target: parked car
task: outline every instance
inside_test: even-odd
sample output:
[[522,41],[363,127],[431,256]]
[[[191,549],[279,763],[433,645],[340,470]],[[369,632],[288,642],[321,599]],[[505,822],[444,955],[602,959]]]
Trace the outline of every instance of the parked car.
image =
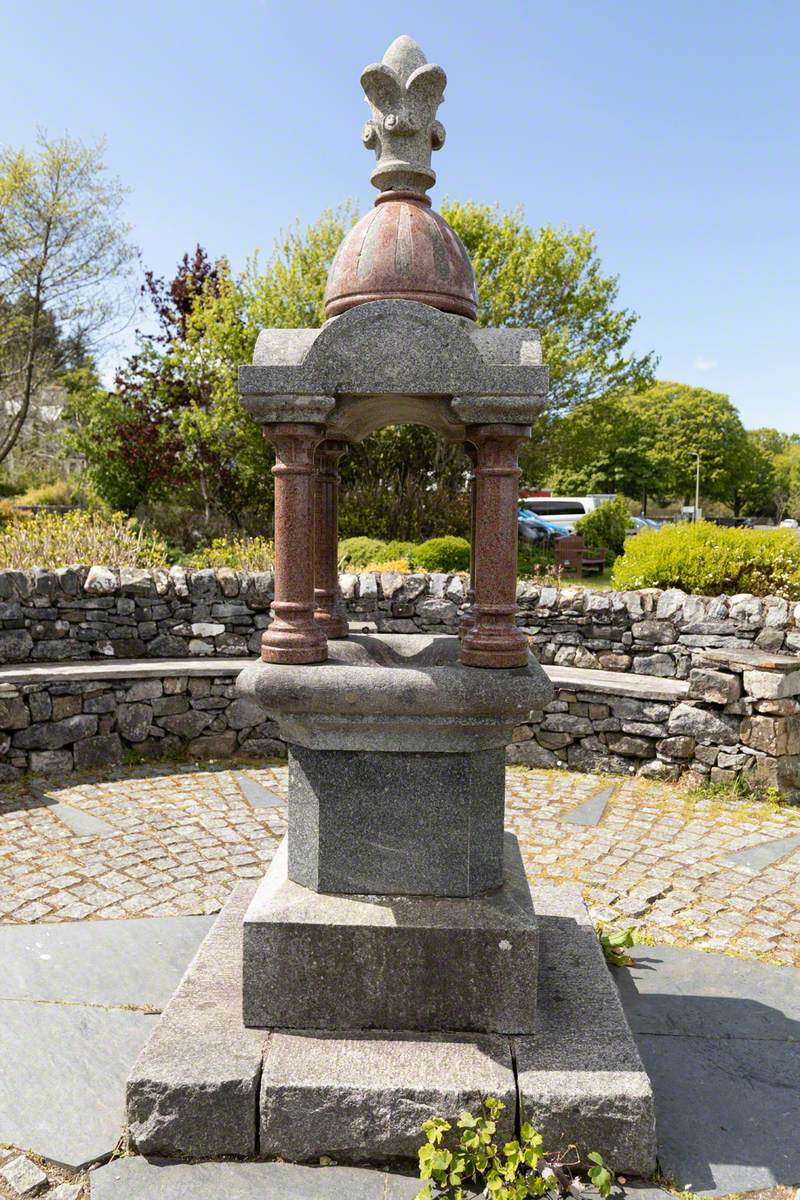
[[781,521],[780,526],[786,528],[794,528],[792,529],[800,528],[800,523],[797,519],[791,518],[786,518]]
[[547,521],[536,514],[527,509],[520,509],[518,513],[518,529],[520,538],[524,541],[534,544],[549,545],[557,538],[569,535],[570,531],[567,527]]
[[522,502],[526,510],[546,521],[555,520],[560,525],[566,528],[568,533],[574,532],[575,525],[581,517],[598,508],[604,503],[615,499],[615,494],[596,494],[592,495],[567,497],[555,496],[524,496]]
[[626,532],[626,537],[634,536],[644,530],[656,530],[661,527],[655,522],[646,518],[636,516],[632,516],[631,519],[632,524]]

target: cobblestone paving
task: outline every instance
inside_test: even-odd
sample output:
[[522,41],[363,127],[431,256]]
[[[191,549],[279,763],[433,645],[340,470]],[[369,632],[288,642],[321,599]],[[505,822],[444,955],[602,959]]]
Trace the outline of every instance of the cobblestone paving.
[[[580,885],[595,919],[636,926],[657,941],[722,951],[773,962],[800,965],[800,845],[760,871],[729,859],[747,848],[800,835],[800,811],[735,800],[696,799],[676,788],[641,779],[611,780],[594,776],[511,768],[507,775],[507,823],[519,835],[530,878]],[[103,781],[0,789],[0,922],[20,923],[217,912],[237,880],[260,876],[285,831],[285,806],[253,808],[239,785],[243,775],[282,797],[286,792],[286,766],[214,769],[161,766],[118,770]],[[48,804],[48,798],[105,822],[112,831],[81,836],[69,828]],[[564,823],[569,812],[610,785],[614,790],[598,826]]]

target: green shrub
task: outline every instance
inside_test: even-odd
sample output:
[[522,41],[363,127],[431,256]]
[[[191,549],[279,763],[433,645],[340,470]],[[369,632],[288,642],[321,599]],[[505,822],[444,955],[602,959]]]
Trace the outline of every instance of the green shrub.
[[68,507],[76,504],[82,497],[82,492],[75,480],[71,479],[60,479],[29,488],[18,497],[17,503],[21,505],[58,506]]
[[553,551],[541,546],[528,543],[520,542],[518,552],[517,574],[519,578],[528,579],[537,579],[543,576],[554,575],[554,555]]
[[748,593],[800,598],[800,544],[790,528],[763,531],[724,527],[701,521],[664,527],[659,531],[645,531],[627,540],[624,553],[615,563],[612,576],[612,586],[619,590],[647,587],[678,588],[690,593],[709,595]]
[[339,541],[338,558],[340,568],[347,569],[364,570],[369,564],[377,562],[383,563],[394,560],[404,559],[409,560],[414,549],[413,544],[396,540],[388,541],[362,536],[356,536]]
[[615,556],[622,554],[626,544],[626,531],[631,527],[631,520],[624,497],[618,496],[612,501],[607,501],[581,518],[576,523],[575,530],[584,540],[588,548],[593,549],[604,548]]
[[0,568],[28,569],[38,567],[53,569],[71,565],[92,565],[148,567],[166,565],[168,561],[168,548],[158,535],[149,532],[122,514],[104,515],[98,512],[75,510],[64,514],[46,513],[20,517],[0,530]]
[[258,572],[272,570],[274,566],[274,547],[272,542],[257,536],[235,538],[221,537],[213,539],[211,543],[194,551],[187,561],[188,566],[196,568],[212,568],[227,567],[237,570],[246,570]]
[[415,569],[427,572],[462,572],[470,570],[470,544],[465,538],[449,536],[430,539],[414,547],[411,554],[411,562]]

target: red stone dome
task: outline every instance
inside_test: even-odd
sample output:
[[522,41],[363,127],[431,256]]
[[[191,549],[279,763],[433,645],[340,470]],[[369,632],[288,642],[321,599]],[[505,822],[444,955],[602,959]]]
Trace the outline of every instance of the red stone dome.
[[478,298],[472,263],[460,238],[442,217],[431,209],[429,199],[417,193],[386,191],[377,198],[374,209],[358,222],[342,242],[330,269],[325,296],[326,317],[331,318],[357,305],[375,300],[402,299],[417,301],[445,311],[476,319]]

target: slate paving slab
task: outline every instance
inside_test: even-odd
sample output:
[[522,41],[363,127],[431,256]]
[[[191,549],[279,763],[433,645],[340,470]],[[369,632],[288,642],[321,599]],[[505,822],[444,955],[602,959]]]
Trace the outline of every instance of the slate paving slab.
[[246,800],[255,808],[271,809],[277,807],[282,808],[286,802],[283,796],[265,787],[255,779],[243,773],[238,773],[235,778]]
[[679,1185],[691,1184],[695,1194],[719,1195],[798,1184],[800,1168],[800,970],[770,966],[680,948],[640,946],[632,950],[637,966],[614,972],[624,1006],[655,1092],[660,1168]]
[[0,1142],[23,1147],[75,1170],[111,1152],[121,1137],[125,1119],[124,1096],[126,1078],[157,1018],[134,1012],[46,1002],[9,1001],[2,1004],[0,1026]]
[[734,865],[741,865],[756,873],[776,863],[800,847],[800,835],[791,837],[760,843],[737,853],[726,855],[726,861]]
[[109,922],[64,923],[30,926],[0,926],[0,1000],[19,999],[162,1009],[168,1002],[190,960],[213,923],[213,917],[184,917],[124,920]]
[[156,1019],[142,1010],[159,1010],[166,1004],[212,921],[206,917],[175,918],[0,927],[0,1137],[0,1141],[25,1147],[74,1169],[113,1151],[121,1135],[125,1122],[124,1093],[126,1078]]
[[561,815],[561,820],[571,824],[590,826],[598,826],[615,791],[614,785],[603,789],[575,808]]
[[18,1155],[0,1167],[0,1176],[16,1195],[26,1197],[33,1196],[40,1192],[47,1186],[48,1180],[47,1175],[33,1162],[24,1155]]
[[387,1200],[412,1200],[421,1185],[417,1179],[357,1168],[335,1167],[305,1167],[274,1163],[246,1163],[224,1162],[193,1164],[172,1164],[135,1158],[117,1159],[91,1174],[91,1200],[240,1200]]
[[114,827],[106,821],[81,809],[64,803],[56,798],[32,788],[32,792],[35,797],[50,809],[51,813],[66,825],[76,836],[86,836],[111,834],[115,832]]

